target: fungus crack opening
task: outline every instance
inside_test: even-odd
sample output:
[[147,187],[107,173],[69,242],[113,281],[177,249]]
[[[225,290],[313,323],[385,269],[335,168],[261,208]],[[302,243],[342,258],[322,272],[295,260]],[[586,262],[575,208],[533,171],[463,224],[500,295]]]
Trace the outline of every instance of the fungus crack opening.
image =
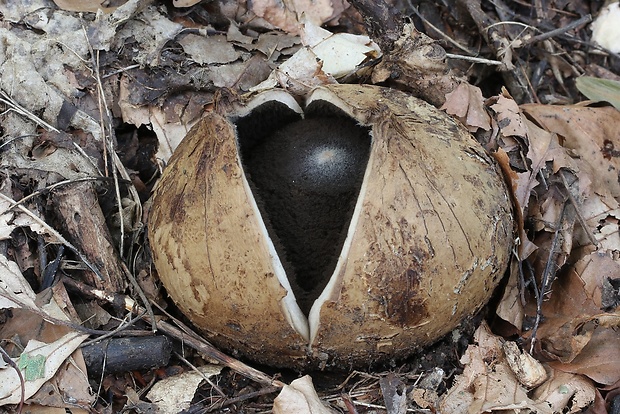
[[270,236],[285,270],[299,306],[307,316],[314,301],[322,292],[334,271],[347,234],[368,161],[371,141],[368,128],[363,127],[336,108],[327,108],[322,105],[305,119],[296,119],[283,108],[277,105],[270,104],[267,108],[259,107],[249,115],[237,121],[239,148],[245,173]]

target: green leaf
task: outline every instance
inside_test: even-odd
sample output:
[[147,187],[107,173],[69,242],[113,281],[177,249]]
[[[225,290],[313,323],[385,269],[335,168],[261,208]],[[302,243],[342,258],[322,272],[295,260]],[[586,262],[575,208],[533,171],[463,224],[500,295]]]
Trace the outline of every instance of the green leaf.
[[620,82],[611,80],[585,76],[583,76],[576,79],[576,85],[578,90],[589,99],[595,101],[603,101],[608,102],[614,106],[615,108],[620,110]]
[[33,381],[40,378],[44,378],[46,357],[43,355],[33,355],[26,353],[24,353],[19,357],[18,368],[24,371],[24,379],[27,381]]

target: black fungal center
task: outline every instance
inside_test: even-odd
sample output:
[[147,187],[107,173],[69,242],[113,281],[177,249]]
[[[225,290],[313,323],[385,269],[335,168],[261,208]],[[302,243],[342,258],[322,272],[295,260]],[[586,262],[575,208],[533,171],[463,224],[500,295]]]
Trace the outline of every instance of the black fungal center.
[[281,103],[271,102],[258,107],[251,114],[236,121],[241,157],[245,172],[271,238],[282,261],[301,309],[307,315],[312,304],[324,288],[335,269],[349,226],[368,160],[371,141],[368,128],[362,127],[336,107],[324,101],[318,101],[307,107],[305,120]]

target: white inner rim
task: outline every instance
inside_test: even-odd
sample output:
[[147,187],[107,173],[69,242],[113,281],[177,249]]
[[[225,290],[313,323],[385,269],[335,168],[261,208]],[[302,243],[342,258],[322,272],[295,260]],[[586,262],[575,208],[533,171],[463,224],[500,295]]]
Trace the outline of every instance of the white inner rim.
[[[281,306],[287,322],[311,345],[314,341],[319,327],[321,306],[336,294],[335,290],[339,284],[337,278],[333,275],[338,275],[346,264],[346,259],[350,250],[354,232],[361,213],[362,203],[366,190],[367,175],[371,169],[372,159],[372,149],[365,170],[362,186],[360,190],[344,243],[332,276],[323,291],[314,302],[307,318],[300,308],[297,302],[289,280],[262,218],[244,172],[242,179],[246,192],[249,196],[251,206],[259,220],[260,229],[267,243],[268,249],[274,272],[281,285],[287,292],[281,301]],[[240,117],[248,115],[257,107],[268,101],[276,100],[285,104],[303,117],[304,113],[293,97],[283,90],[276,91],[273,90],[260,94],[236,114]],[[334,95],[318,88],[312,95],[307,104],[315,100],[333,101]],[[345,111],[348,115],[353,116],[346,109],[346,104],[335,105]],[[242,165],[238,150],[238,165]],[[373,144],[371,135],[371,149]]]

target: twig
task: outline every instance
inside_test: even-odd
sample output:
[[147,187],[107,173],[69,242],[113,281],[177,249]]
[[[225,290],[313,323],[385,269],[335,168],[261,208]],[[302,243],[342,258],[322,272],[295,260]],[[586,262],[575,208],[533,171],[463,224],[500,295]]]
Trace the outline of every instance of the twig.
[[[212,345],[194,332],[187,333],[183,330],[167,322],[160,319],[156,319],[156,325],[159,330],[167,334],[188,345],[199,352],[249,379],[268,386],[282,387],[286,384],[278,380],[275,380],[263,373],[225,354],[217,349]],[[124,306],[128,310],[137,314],[142,315],[141,318],[150,323],[151,321],[150,317],[146,315],[146,310],[137,304],[134,300],[127,296],[115,293],[110,293],[100,289],[96,289],[81,282],[69,279],[72,286],[77,288],[84,293],[106,301],[112,304]],[[186,331],[190,328],[184,327]]]
[[279,391],[281,389],[279,387],[269,386],[256,391],[245,394],[232,398],[226,399],[222,401],[214,403],[214,404],[205,410],[199,412],[212,412],[233,404],[238,403],[264,395],[274,393]]
[[552,268],[556,265],[554,260],[557,247],[559,243],[560,233],[566,210],[567,203],[564,203],[559,217],[555,225],[555,230],[553,239],[545,267],[542,277],[536,305],[536,316],[534,325],[532,329],[530,348],[530,354],[533,354],[538,327],[542,319],[542,305],[544,298],[555,278],[555,269]]
[[116,75],[120,73],[124,73],[125,72],[133,69],[140,68],[140,64],[136,64],[128,66],[127,67],[116,70],[106,74],[101,77],[103,79]]
[[152,308],[143,290],[135,278],[132,272],[130,272],[128,268],[124,262],[120,260],[120,265],[128,279],[143,303],[148,314],[151,320],[151,329],[154,334],[157,330],[155,320],[155,316]]
[[[375,404],[352,400],[352,404],[360,406],[370,408],[378,409],[382,410],[387,411],[386,407],[382,405]],[[421,413],[432,413],[433,411],[429,409],[422,409],[408,408],[407,407],[406,412]]]
[[[129,318],[129,320],[123,323],[120,323],[118,327],[113,330],[106,333],[91,340],[82,343],[80,347],[88,346],[101,341],[105,339],[110,337],[115,336],[126,329],[131,326],[142,317],[142,315],[138,315],[133,318]],[[64,279],[66,282],[69,278]],[[147,330],[143,332],[148,332]]]
[[221,389],[221,388],[214,383],[203,373],[194,365],[180,354],[179,353],[175,351],[174,353],[177,358],[178,358],[187,365],[194,371],[200,375],[221,397],[226,397],[226,395]]
[[[109,123],[107,129],[104,120],[111,124],[111,114],[107,105],[99,70],[99,50],[94,51],[87,34],[85,26],[82,23],[82,30],[90,53],[93,76],[97,86],[97,94],[100,126],[101,132],[104,142],[104,158],[106,169],[106,176],[108,175],[106,151],[113,159],[115,153],[111,136],[113,133],[113,129]],[[121,234],[119,242],[119,253],[123,258],[124,252],[124,217],[116,166],[112,170],[119,217]]]
[[522,46],[524,46],[541,41],[557,36],[565,34],[565,33],[578,27],[579,26],[586,24],[592,21],[592,17],[589,13],[579,19],[572,22],[563,27],[558,28],[542,34],[534,36],[533,37],[522,42]]
[[434,30],[438,34],[444,39],[451,44],[471,56],[475,56],[475,53],[466,48],[446,34],[441,30],[435,26],[427,19],[420,13],[417,6],[413,5],[412,0],[408,0],[408,4],[411,9],[423,22]]
[[502,62],[495,60],[493,60],[482,58],[471,56],[467,56],[451,54],[452,53],[446,53],[446,57],[453,59],[458,59],[462,60],[471,61],[477,63],[499,66],[503,64]]
[[0,145],[0,150],[5,146],[17,140],[30,137],[35,137],[40,136],[37,134],[24,134],[26,135],[22,135],[9,139],[1,144]]
[[598,242],[595,237],[588,225],[581,211],[581,206],[579,202],[575,198],[571,192],[568,184],[564,174],[564,170],[561,170],[559,175],[566,190],[569,199],[575,209],[577,218],[582,228],[588,237],[589,241],[595,246],[598,247]]
[[4,349],[0,345],[0,352],[2,355],[2,359],[12,367],[16,371],[19,378],[20,384],[21,396],[20,401],[18,407],[17,414],[21,414],[23,409],[23,405],[25,400],[25,383],[24,378],[21,371],[17,365]]
[[53,126],[49,124],[26,109],[12,99],[7,93],[0,89],[0,102],[6,104],[10,109],[34,122],[35,124],[43,126],[47,130],[59,133],[60,131]]
[[14,208],[39,195],[45,194],[59,187],[71,184],[86,182],[106,180],[110,178],[107,177],[86,177],[82,178],[74,179],[60,181],[58,182],[36,190],[24,197],[17,201],[16,201],[15,205],[11,206],[10,209]]

